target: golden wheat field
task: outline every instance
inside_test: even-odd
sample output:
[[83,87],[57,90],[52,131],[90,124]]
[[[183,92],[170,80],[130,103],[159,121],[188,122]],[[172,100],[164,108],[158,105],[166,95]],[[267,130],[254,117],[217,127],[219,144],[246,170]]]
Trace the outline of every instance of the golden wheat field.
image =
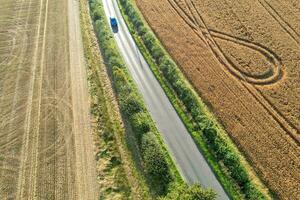
[[300,93],[300,1],[294,0],[244,0],[240,1],[226,0],[135,0],[138,6],[149,24],[170,54],[174,59],[195,88],[219,119],[231,137],[253,166],[261,178],[280,199],[300,199]]
[[87,85],[82,52],[80,38],[79,20],[78,5],[72,0],[2,0],[0,4],[0,148],[0,199],[97,199],[97,185],[93,146],[90,132],[89,103]]

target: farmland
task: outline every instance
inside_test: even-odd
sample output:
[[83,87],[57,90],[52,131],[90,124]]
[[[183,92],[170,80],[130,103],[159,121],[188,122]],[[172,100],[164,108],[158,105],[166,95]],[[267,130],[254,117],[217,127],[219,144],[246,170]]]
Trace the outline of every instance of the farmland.
[[32,0],[24,1],[2,0],[0,7],[0,137],[0,199],[98,199],[98,189],[89,114],[89,99],[80,33],[78,6],[76,2],[71,0]]
[[290,1],[281,2],[275,1],[244,1],[240,2],[230,1],[216,1],[196,0],[183,1],[171,0],[155,1],[137,0],[137,4],[154,31],[198,92],[218,117],[233,140],[253,165],[259,175],[278,197],[284,199],[298,199],[300,194],[299,187],[300,182],[299,137],[300,122],[299,117],[299,79],[299,34],[299,3]]

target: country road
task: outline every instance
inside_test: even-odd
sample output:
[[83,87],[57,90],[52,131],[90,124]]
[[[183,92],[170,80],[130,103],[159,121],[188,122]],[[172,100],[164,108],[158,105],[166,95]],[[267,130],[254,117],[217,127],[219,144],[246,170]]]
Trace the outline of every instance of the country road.
[[103,0],[104,7],[108,22],[111,15],[117,18],[119,24],[119,28],[118,32],[114,34],[118,47],[126,62],[129,70],[140,91],[148,109],[158,128],[181,174],[187,183],[198,183],[207,188],[211,188],[218,193],[218,199],[225,200],[229,198],[220,184],[202,155],[197,148],[191,137],[158,82],[135,44],[123,19],[117,4],[116,0]]
[[94,200],[98,198],[97,178],[93,147],[93,138],[90,125],[90,108],[85,65],[81,37],[78,0],[2,0],[0,6],[0,154],[0,199],[71,199],[79,199]]

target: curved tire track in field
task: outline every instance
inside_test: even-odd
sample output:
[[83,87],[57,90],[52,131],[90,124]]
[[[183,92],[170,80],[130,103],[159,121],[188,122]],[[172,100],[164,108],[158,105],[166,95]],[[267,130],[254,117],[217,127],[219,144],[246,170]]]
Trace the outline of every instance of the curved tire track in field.
[[[168,0],[177,12],[188,24],[194,31],[197,31],[197,35],[209,46],[215,55],[222,64],[225,65],[232,75],[243,81],[256,85],[268,85],[273,84],[277,82],[282,78],[283,74],[282,68],[282,64],[279,57],[273,52],[267,48],[259,44],[255,43],[236,37],[214,30],[208,28],[200,14],[195,7],[194,3],[190,0],[186,0],[187,7],[193,15],[192,17],[186,16],[187,12],[178,5],[176,0]],[[244,46],[255,51],[265,57],[273,66],[270,73],[266,75],[257,76],[253,76],[245,73],[240,70],[228,59],[219,46],[215,41],[214,38],[218,38],[223,40],[232,42],[236,44]]]
[[[168,0],[170,4],[177,13],[194,31],[199,38],[206,43],[220,63],[234,76],[241,80],[241,83],[244,87],[267,111],[274,119],[287,133],[299,147],[300,143],[300,139],[299,130],[267,99],[262,93],[257,86],[266,86],[270,85],[275,84],[284,76],[285,72],[282,66],[281,59],[273,52],[267,48],[259,44],[255,43],[214,30],[209,29],[205,23],[199,12],[196,8],[192,0],[185,0],[187,7],[193,15],[193,17],[186,16],[187,12],[182,8],[178,4],[177,0]],[[271,76],[260,78],[247,77],[245,74],[236,69],[223,53],[221,49],[217,44],[214,39],[214,37],[219,38],[233,42],[247,47],[255,50],[266,57],[266,55],[268,59],[274,66],[274,70]]]
[[267,58],[270,63],[272,63],[273,68],[268,71],[271,73],[256,76],[249,74],[247,74],[238,69],[223,52],[221,48],[219,46],[218,48],[222,53],[230,65],[228,65],[228,70],[234,75],[238,78],[242,80],[246,80],[246,82],[256,85],[266,85],[273,84],[277,82],[283,77],[282,64],[279,57],[268,49],[259,44],[251,42],[248,41],[237,37],[232,36],[228,34],[217,31],[210,29],[209,28],[209,32],[212,36],[212,37],[221,39],[227,41],[233,42],[233,43],[247,47],[259,53],[263,56]]
[[[16,81],[12,84],[9,85],[12,92],[9,94],[3,94],[1,98],[0,102],[3,102],[6,98],[10,99],[12,95],[12,102],[11,109],[9,109],[10,113],[2,113],[1,119],[3,120],[1,127],[7,127],[7,131],[5,131],[0,135],[1,139],[0,149],[0,153],[8,151],[13,146],[20,145],[19,141],[22,136],[17,134],[18,128],[12,125],[15,123],[18,124],[22,124],[22,119],[17,115],[17,111],[20,111],[20,108],[26,106],[17,106],[18,100],[20,98],[18,95],[17,90],[20,84],[20,75],[26,49],[24,44],[28,41],[28,37],[25,33],[22,37],[20,35],[20,48],[17,48],[16,42],[16,38],[21,30],[20,24],[24,21],[23,28],[27,31],[29,24],[29,18],[31,10],[32,1],[30,0],[29,2],[23,1],[17,3],[18,10],[16,14],[16,19],[9,19],[15,22],[15,28],[13,25],[14,30],[12,31],[9,29],[3,32],[7,32],[6,34],[2,33],[2,35],[6,35],[10,33],[9,38],[13,38],[7,43],[4,39],[4,43],[9,47],[9,53],[4,60],[0,63],[0,67],[2,67],[1,72],[6,72],[3,79],[2,87],[4,87],[4,82],[9,81],[10,77],[17,73]],[[12,167],[16,168],[19,164],[20,161],[18,155],[14,155],[9,158],[8,156],[4,156],[2,161],[0,161],[2,168],[0,171],[0,176],[4,176],[6,177],[10,176],[9,171],[8,173],[1,171],[6,167],[10,168]],[[15,173],[15,174],[11,180],[15,180],[19,173]],[[8,67],[14,68],[13,73],[10,74],[11,69],[6,69]],[[24,10],[26,11],[26,15],[22,16]],[[5,8],[7,9],[11,9],[11,5]],[[9,162],[9,160],[13,160],[16,162]],[[16,62],[15,66],[10,65]],[[0,188],[3,188],[2,184]]]

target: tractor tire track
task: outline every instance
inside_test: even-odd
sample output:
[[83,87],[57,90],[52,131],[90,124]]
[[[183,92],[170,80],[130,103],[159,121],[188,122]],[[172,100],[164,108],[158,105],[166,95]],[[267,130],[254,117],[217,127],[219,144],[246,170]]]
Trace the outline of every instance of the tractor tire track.
[[[17,189],[18,189],[17,195],[17,199],[23,199],[24,197],[24,190],[26,182],[25,183],[26,179],[25,176],[27,176],[26,171],[26,163],[30,158],[28,154],[32,154],[29,151],[29,142],[31,126],[31,115],[33,106],[34,90],[36,75],[38,64],[39,42],[39,38],[42,26],[41,27],[43,13],[44,1],[45,0],[40,0],[40,7],[38,25],[37,31],[37,35],[36,40],[37,38],[34,54],[34,61],[32,69],[32,74],[30,82],[30,86],[29,91],[27,108],[25,122],[26,122],[25,127],[25,131],[23,141],[25,141],[25,145],[22,150],[21,163],[20,169],[21,169],[19,177],[19,181]],[[43,42],[42,47],[44,47],[45,36],[44,34],[42,40]],[[43,24],[45,29],[45,25],[46,21],[44,20]],[[29,178],[32,179],[32,177]],[[42,51],[43,53],[43,48]]]
[[284,19],[271,5],[270,3],[269,3],[265,0],[258,0],[258,1],[263,8],[271,15],[286,32],[298,45],[299,47],[300,45],[300,34],[296,32],[296,30],[286,21]]
[[[202,39],[200,40],[205,40],[208,45],[221,64],[234,76],[239,78],[241,82],[244,87],[271,115],[295,142],[299,147],[300,143],[300,138],[299,131],[289,120],[285,118],[279,110],[266,99],[255,85],[266,85],[273,84],[277,82],[284,76],[284,72],[281,68],[282,64],[279,57],[273,52],[265,47],[255,43],[235,37],[229,35],[218,31],[209,29],[206,25],[198,10],[195,7],[193,1],[186,0],[187,6],[193,14],[193,17],[187,19],[187,17],[181,14],[185,13],[182,8],[181,9],[175,0],[168,0],[169,2],[182,19],[194,30],[196,30],[196,34]],[[230,41],[237,43],[237,44],[246,46],[259,52],[263,55],[268,55],[268,58],[271,58],[273,63],[275,67],[275,72],[272,76],[265,79],[250,79],[244,76],[245,75],[236,69],[225,55],[222,50],[213,39],[215,37]],[[190,25],[194,22],[188,19],[195,19],[196,24]]]

